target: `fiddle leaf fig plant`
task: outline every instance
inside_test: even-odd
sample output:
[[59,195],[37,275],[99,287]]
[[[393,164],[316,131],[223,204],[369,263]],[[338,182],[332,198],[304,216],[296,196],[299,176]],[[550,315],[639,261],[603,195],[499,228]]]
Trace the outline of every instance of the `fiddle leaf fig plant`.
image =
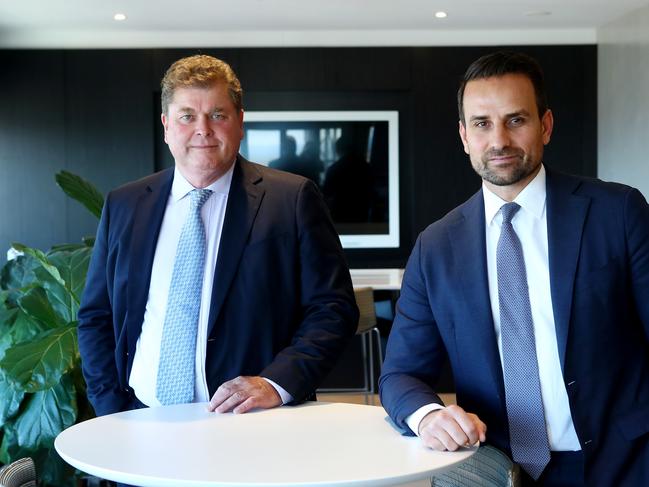
[[[11,244],[20,256],[7,262],[0,271],[0,462],[8,463],[29,455],[35,460],[40,485],[59,486],[76,486],[75,471],[61,460],[53,446],[55,437],[67,427],[94,416],[86,395],[85,383],[82,377],[77,339],[77,315],[84,286],[94,238],[84,238],[83,243],[56,245],[46,252],[17,243]],[[87,181],[66,171],[56,174],[56,181],[66,194],[83,204],[94,215],[100,217],[104,197]]]

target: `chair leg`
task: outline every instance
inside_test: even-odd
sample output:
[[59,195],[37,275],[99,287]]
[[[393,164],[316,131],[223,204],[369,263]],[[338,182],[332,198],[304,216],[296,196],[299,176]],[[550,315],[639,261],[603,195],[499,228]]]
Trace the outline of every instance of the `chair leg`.
[[374,383],[375,385],[374,362],[374,358],[373,347],[370,333],[367,333],[369,352],[369,388],[367,389],[371,395],[371,404],[375,406],[374,396],[375,392]]
[[[369,404],[368,389],[369,391],[369,382],[372,378],[372,373],[371,368],[368,372],[368,350],[367,333],[360,334],[362,345],[362,351],[363,373],[364,386],[363,388],[364,398],[365,404]],[[371,358],[371,340],[369,343],[369,352]]]

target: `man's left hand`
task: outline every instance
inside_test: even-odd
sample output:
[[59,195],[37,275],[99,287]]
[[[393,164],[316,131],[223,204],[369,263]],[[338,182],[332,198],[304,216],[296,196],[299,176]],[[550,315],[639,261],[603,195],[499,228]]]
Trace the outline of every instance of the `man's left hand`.
[[236,414],[244,413],[256,408],[266,409],[281,405],[282,401],[278,393],[270,383],[261,377],[256,376],[250,377],[244,376],[240,376],[222,384],[217,390],[213,396],[208,406],[208,410],[220,413],[232,412]]

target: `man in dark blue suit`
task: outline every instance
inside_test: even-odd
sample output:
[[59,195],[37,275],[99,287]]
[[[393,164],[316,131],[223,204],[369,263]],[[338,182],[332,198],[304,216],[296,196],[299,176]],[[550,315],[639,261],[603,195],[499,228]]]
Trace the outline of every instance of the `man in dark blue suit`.
[[358,316],[351,281],[340,243],[316,186],[310,180],[245,161],[237,152],[243,135],[242,91],[238,78],[225,62],[202,54],[179,60],[170,67],[162,82],[162,120],[166,141],[175,160],[175,167],[120,187],[109,194],[102,214],[79,315],[78,338],[89,399],[99,415],[141,407],[180,402],[209,401],[209,410],[242,413],[254,408],[266,408],[309,399],[355,332]]
[[[381,401],[396,425],[407,434],[418,434],[425,445],[438,450],[455,450],[464,445],[486,441],[512,456],[525,470],[524,485],[640,486],[649,484],[649,206],[639,191],[624,185],[558,173],[543,164],[543,148],[550,140],[554,120],[547,106],[540,67],[534,60],[523,54],[501,52],[481,57],[468,68],[458,94],[460,118],[459,130],[463,145],[483,183],[481,191],[420,234],[408,263],[380,382]],[[457,405],[445,407],[433,388],[446,356],[450,361],[456,383]],[[510,292],[510,279],[524,283]]]

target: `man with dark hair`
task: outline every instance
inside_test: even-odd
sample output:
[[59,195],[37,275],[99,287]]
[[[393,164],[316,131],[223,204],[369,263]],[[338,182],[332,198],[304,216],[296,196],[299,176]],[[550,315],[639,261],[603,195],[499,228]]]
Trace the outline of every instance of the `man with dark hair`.
[[315,184],[305,178],[253,164],[237,154],[243,134],[242,89],[236,76],[228,64],[210,56],[199,55],[182,59],[171,65],[162,82],[162,121],[166,141],[175,160],[175,167],[120,187],[109,194],[104,207],[79,314],[78,340],[89,399],[99,415],[146,406],[209,401],[209,410],[238,413],[309,399],[355,333],[358,316],[351,281],[340,243]]
[[[468,68],[458,94],[459,130],[464,149],[483,182],[481,191],[420,234],[408,263],[380,381],[381,401],[395,423],[407,434],[418,434],[425,445],[438,450],[452,450],[484,440],[507,453],[524,470],[523,485],[570,486],[645,486],[649,478],[649,205],[638,191],[627,186],[559,173],[543,163],[543,148],[551,139],[553,115],[547,108],[542,72],[536,61],[523,54],[500,52],[480,58]],[[433,389],[445,357],[449,358],[456,383],[457,405],[445,407]]]

